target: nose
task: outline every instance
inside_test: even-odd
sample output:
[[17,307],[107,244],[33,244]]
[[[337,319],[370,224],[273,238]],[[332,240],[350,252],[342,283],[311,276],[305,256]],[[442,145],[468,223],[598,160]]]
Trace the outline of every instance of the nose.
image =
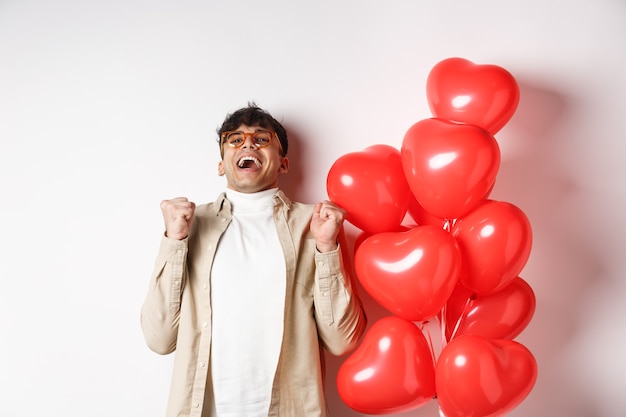
[[242,148],[246,148],[251,147],[256,149],[258,146],[255,141],[254,138],[255,133],[244,133],[244,142],[242,146]]

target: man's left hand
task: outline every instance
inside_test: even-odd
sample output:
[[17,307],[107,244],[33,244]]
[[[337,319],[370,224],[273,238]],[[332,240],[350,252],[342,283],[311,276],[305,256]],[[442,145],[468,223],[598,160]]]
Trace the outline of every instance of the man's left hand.
[[329,252],[337,249],[337,239],[347,212],[340,207],[327,200],[316,204],[310,226],[313,237],[315,238],[318,251],[323,252]]

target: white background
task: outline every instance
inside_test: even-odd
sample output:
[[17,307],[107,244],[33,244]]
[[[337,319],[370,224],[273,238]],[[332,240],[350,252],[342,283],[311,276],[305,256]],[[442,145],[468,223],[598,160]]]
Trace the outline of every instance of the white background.
[[[538,306],[530,325],[519,338],[539,360],[539,379],[531,394],[511,416],[616,417],[626,415],[625,379],[626,257],[625,187],[626,5],[621,0],[431,1],[252,1],[4,0],[0,8],[0,417],[52,416],[149,417],[164,415],[173,358],[155,355],[144,345],[138,319],[162,228],[159,201],[182,194],[199,203],[212,200],[224,187],[224,180],[216,174],[218,155],[214,132],[227,113],[253,100],[283,121],[291,133],[291,172],[282,185],[295,199],[311,203],[326,198],[325,183],[329,168],[339,156],[381,143],[399,147],[409,125],[431,116],[424,91],[428,72],[439,61],[452,56],[504,67],[514,75],[521,89],[521,102],[513,118],[496,136],[501,147],[502,162],[492,198],[512,202],[528,215],[534,230],[532,255],[522,274],[536,292]],[[343,357],[328,361],[328,394],[334,416],[359,416],[339,400],[333,380]],[[402,416],[437,416],[436,402]],[[364,296],[371,323],[386,313]]]

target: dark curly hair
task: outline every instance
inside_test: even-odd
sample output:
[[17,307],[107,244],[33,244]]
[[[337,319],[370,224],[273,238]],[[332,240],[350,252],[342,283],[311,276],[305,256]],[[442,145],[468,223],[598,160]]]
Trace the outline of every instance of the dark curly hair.
[[247,107],[242,108],[230,114],[228,114],[221,126],[217,131],[218,135],[217,140],[221,150],[221,136],[223,132],[235,130],[241,125],[251,126],[258,126],[272,131],[276,133],[282,148],[282,157],[286,156],[288,149],[288,142],[287,133],[284,127],[271,114],[257,106],[254,102],[249,102]]

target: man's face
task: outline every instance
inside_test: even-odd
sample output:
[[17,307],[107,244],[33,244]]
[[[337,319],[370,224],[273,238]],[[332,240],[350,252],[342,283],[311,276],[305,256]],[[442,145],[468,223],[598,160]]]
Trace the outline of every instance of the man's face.
[[[225,143],[223,145],[223,157],[218,166],[218,175],[226,175],[227,188],[244,193],[252,193],[278,187],[278,177],[288,171],[288,158],[281,156],[280,143],[275,136],[267,147],[260,147],[256,145],[252,136],[245,136],[243,144],[239,147],[232,147]],[[260,130],[267,130],[257,126],[240,125],[237,131],[248,133],[253,133]]]

